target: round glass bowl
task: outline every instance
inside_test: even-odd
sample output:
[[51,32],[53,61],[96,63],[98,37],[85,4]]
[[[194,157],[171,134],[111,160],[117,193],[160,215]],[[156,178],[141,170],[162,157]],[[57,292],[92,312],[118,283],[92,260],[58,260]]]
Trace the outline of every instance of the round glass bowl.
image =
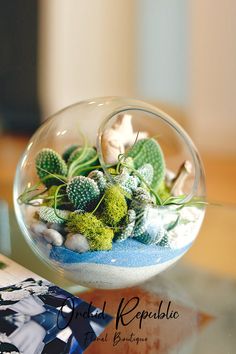
[[69,279],[81,285],[98,288],[119,288],[132,286],[144,281],[162,271],[177,261],[191,246],[198,233],[203,220],[205,209],[205,184],[203,168],[197,151],[188,135],[173,119],[155,107],[137,100],[112,97],[106,97],[80,102],[64,109],[54,115],[43,124],[32,137],[18,165],[14,185],[14,197],[15,209],[19,225],[29,244],[42,260]]

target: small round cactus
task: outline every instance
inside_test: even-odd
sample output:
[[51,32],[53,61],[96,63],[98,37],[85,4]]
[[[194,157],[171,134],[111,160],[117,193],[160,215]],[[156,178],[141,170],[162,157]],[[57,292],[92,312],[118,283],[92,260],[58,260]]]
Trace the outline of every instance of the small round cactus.
[[66,210],[61,210],[57,209],[56,214],[54,208],[45,206],[41,206],[43,207],[40,207],[38,212],[39,216],[39,218],[46,222],[53,223],[61,224],[65,222],[68,217],[70,212]]
[[156,218],[159,216],[155,214],[152,215],[152,206],[150,210],[150,205],[146,205],[142,214],[141,217],[137,216],[137,219],[133,232],[134,237],[136,240],[145,244],[154,244],[159,242],[162,240],[166,233],[164,226],[160,224]]
[[70,182],[68,183],[66,191],[69,199],[76,209],[83,210],[91,210],[97,202],[99,198],[100,194],[100,191],[96,182],[90,178],[82,176],[77,176],[73,178],[72,178]]
[[65,162],[59,154],[53,150],[48,148],[43,148],[37,155],[35,161],[37,173],[41,181],[48,187],[55,185],[61,184],[62,183],[60,179],[49,175],[57,175],[66,176],[67,174],[67,167]]
[[124,227],[116,236],[116,241],[120,241],[119,242],[126,240],[129,237],[131,237],[134,227],[135,223],[136,214],[134,210],[130,209],[127,214],[126,219],[126,223]]
[[138,187],[134,192],[133,196],[134,198],[132,202],[135,205],[149,204],[153,204],[154,203],[154,199],[147,190],[141,187]]
[[164,236],[157,244],[158,246],[165,247],[170,247],[169,244],[168,233],[166,232]]
[[105,189],[107,183],[103,172],[98,170],[94,170],[90,172],[88,176],[90,178],[96,182],[101,193],[103,193]]

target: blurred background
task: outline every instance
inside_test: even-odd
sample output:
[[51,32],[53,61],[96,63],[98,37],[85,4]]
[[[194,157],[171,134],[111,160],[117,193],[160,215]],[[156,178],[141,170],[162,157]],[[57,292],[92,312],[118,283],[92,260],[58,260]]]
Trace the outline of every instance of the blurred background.
[[[235,17],[236,5],[235,0],[191,0],[121,0],[117,1],[105,0],[37,0],[0,0],[0,37],[1,45],[0,68],[0,199],[12,207],[12,187],[16,164],[30,136],[44,119],[64,107],[80,100],[98,96],[129,96],[149,101],[164,110],[183,125],[196,144],[202,156],[206,172],[208,197],[210,204],[209,211],[202,231],[194,246],[185,257],[186,261],[212,271],[236,277],[235,251],[236,247],[236,184],[236,43],[235,39],[236,27]],[[215,202],[221,206],[214,206]],[[224,240],[227,233],[227,242]]]

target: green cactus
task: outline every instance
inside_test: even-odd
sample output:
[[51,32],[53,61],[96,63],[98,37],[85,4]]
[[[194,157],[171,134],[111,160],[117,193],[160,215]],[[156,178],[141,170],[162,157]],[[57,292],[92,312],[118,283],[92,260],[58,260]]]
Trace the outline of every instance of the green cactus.
[[86,175],[89,173],[89,168],[98,164],[99,164],[99,162],[96,150],[92,147],[79,147],[71,154],[68,161],[69,171],[69,176]]
[[126,222],[124,227],[121,231],[116,234],[116,241],[118,241],[120,242],[125,240],[132,235],[133,229],[134,229],[136,214],[134,210],[130,209],[127,214],[126,218]]
[[152,188],[156,190],[159,186],[163,180],[165,175],[165,163],[163,153],[160,146],[155,139],[151,138],[147,138],[149,139],[144,139],[137,141],[134,145],[128,152],[128,156],[133,158],[134,167],[137,169],[141,167],[147,163],[153,165],[153,179],[151,185]]
[[[146,163],[148,164],[145,164],[139,168],[137,170],[138,174],[141,175],[141,176],[148,185],[151,185],[152,183],[154,172],[153,167],[150,163]],[[141,184],[142,186],[142,183]]]
[[56,214],[54,208],[45,206],[41,206],[43,207],[40,207],[38,212],[39,216],[39,218],[46,222],[62,224],[65,222],[68,217],[70,213],[69,211],[65,210],[61,210],[57,209],[56,212]]
[[113,177],[114,182],[120,186],[125,192],[125,193],[132,194],[132,193],[137,187],[139,183],[139,179],[135,176],[131,176],[128,171],[127,169],[123,169],[121,173]]
[[69,159],[71,155],[78,147],[78,145],[76,144],[72,144],[74,145],[69,146],[64,152],[62,155],[62,158],[66,161],[64,162],[68,162]]
[[138,187],[135,191],[133,195],[133,199],[132,203],[139,205],[148,204],[153,204],[155,199],[150,194],[147,190],[141,187]]
[[94,170],[92,171],[88,174],[89,175],[87,176],[96,182],[101,193],[103,193],[105,189],[107,183],[103,172],[98,170]]
[[107,225],[114,227],[118,225],[118,224],[121,220],[127,213],[127,205],[124,194],[121,189],[120,186],[116,185],[110,185],[106,190],[104,194],[103,200],[99,210],[100,216],[103,222]]
[[103,224],[101,220],[97,219],[97,217],[90,213],[79,213],[75,212],[70,214],[67,224],[69,231],[73,233],[79,233],[83,235],[87,238],[91,251],[103,251],[112,249],[112,240],[114,236],[113,230],[107,227]]
[[145,244],[149,245],[152,244],[156,244],[159,240],[163,238],[165,234],[165,230],[161,229],[163,228],[157,229],[155,233],[149,233],[149,232],[145,230],[144,232],[142,228],[138,229],[134,229],[134,238],[138,241]]
[[100,192],[98,186],[96,182],[90,178],[82,176],[77,176],[73,178],[72,178],[68,184],[66,189],[67,193],[69,199],[76,209],[83,210],[90,210],[95,206],[98,201],[100,194]]
[[36,156],[35,162],[36,166],[36,170],[40,180],[48,187],[49,187],[53,185],[57,185],[62,184],[61,180],[58,178],[50,176],[50,175],[54,174],[55,175],[66,176],[67,174],[67,167],[65,162],[59,154],[53,150],[48,148],[43,148],[45,149],[40,150],[38,154]]
[[140,217],[137,214],[136,221],[133,232],[133,236],[136,240],[145,244],[154,244],[160,241],[165,235],[166,231],[164,227],[162,225],[158,224],[158,220],[156,223],[153,221],[153,217],[150,218],[149,214],[150,210],[150,207],[151,206],[147,205],[143,208],[143,212]]
[[157,244],[158,246],[165,247],[170,247],[169,244],[168,235],[167,231],[164,236]]

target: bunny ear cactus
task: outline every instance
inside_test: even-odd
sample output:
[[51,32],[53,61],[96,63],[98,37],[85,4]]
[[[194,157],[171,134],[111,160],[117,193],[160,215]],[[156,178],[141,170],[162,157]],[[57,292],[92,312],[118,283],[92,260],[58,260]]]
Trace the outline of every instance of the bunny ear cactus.
[[91,210],[97,202],[99,198],[100,194],[100,191],[96,182],[90,178],[82,176],[77,176],[73,178],[72,178],[70,182],[68,183],[66,191],[69,199],[76,209],[83,210]]
[[101,193],[103,193],[105,189],[107,183],[103,172],[98,170],[93,170],[95,171],[91,171],[88,175],[89,179],[90,178],[96,182]]
[[43,206],[39,208],[39,218],[43,220],[50,223],[56,223],[60,224],[64,223],[67,219],[70,213],[69,211],[65,210],[61,210],[57,209],[56,212],[56,214],[54,208],[45,206]]
[[59,154],[53,150],[48,148],[43,148],[36,156],[36,157],[35,161],[37,173],[39,177],[40,180],[48,187],[50,187],[54,185],[59,185],[63,182],[61,182],[60,177],[52,176],[54,175],[65,176],[67,175],[67,166],[65,162]]
[[125,226],[116,236],[116,241],[121,242],[125,240],[129,237],[131,237],[134,227],[135,223],[136,215],[135,211],[133,209],[129,209],[126,218],[126,222]]
[[66,161],[64,162],[68,162],[69,159],[71,155],[78,147],[78,145],[74,144],[70,146],[64,151],[64,153],[62,154],[62,158]]
[[141,167],[146,164],[151,164],[153,168],[153,179],[151,185],[153,189],[157,190],[159,186],[163,180],[165,175],[165,163],[163,153],[160,146],[154,138],[149,138],[147,139],[143,139],[136,142],[133,147],[129,150],[127,155],[133,158],[133,161],[135,169],[139,169]]
[[94,165],[99,164],[98,157],[96,150],[92,147],[80,147],[78,148],[72,152],[68,160],[68,175],[71,177],[79,175],[87,175],[89,171],[91,166],[96,166]]

